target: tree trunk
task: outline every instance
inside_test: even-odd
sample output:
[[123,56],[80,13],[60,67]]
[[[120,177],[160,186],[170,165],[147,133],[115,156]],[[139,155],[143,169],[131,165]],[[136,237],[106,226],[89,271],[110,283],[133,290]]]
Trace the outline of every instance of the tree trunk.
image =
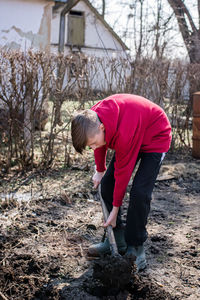
[[[197,28],[188,9],[185,4],[183,0],[168,0],[168,2],[172,8],[175,14],[179,27],[181,33],[188,53],[190,60],[191,63],[200,63],[200,29],[197,29]],[[198,25],[200,26],[200,1],[198,0],[197,0],[199,23]]]
[[200,63],[200,34],[195,34],[194,37],[191,38],[191,45],[189,51],[188,49],[188,53],[190,60],[191,63]]

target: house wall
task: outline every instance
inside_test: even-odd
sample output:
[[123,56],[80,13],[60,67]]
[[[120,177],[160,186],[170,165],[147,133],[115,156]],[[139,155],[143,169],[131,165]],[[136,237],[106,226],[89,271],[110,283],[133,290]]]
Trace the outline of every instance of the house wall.
[[29,48],[36,49],[43,51],[50,51],[51,22],[52,12],[52,7],[55,1],[35,0],[0,0],[0,47],[3,47],[7,49],[18,49],[25,50]]
[[[106,56],[111,58],[120,56],[127,57],[121,45],[118,41],[90,9],[83,1],[79,1],[71,10],[83,11],[85,15],[85,45],[81,48],[81,52],[87,55],[91,56],[95,56],[102,57]],[[61,7],[53,16],[52,21],[52,32],[51,36],[52,52],[57,52],[59,39],[59,35],[60,13],[62,9]],[[66,14],[65,19],[65,54],[70,53],[70,48],[67,44],[68,24],[68,14]]]

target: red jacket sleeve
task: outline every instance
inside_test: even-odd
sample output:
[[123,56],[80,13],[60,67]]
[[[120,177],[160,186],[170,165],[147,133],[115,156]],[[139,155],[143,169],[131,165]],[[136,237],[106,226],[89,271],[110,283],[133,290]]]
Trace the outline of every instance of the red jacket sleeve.
[[95,159],[96,169],[98,172],[102,172],[106,170],[106,159],[107,149],[106,145],[103,146],[94,150],[94,155]]

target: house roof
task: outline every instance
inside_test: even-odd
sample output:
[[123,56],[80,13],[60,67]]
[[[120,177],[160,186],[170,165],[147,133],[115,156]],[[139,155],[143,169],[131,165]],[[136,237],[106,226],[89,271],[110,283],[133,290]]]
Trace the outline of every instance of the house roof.
[[61,2],[66,3],[63,7],[61,14],[65,14],[69,12],[79,1],[83,1],[91,10],[96,16],[104,25],[108,30],[116,39],[120,44],[124,50],[128,50],[129,49],[121,39],[110,26],[105,20],[98,12],[91,3],[87,0],[59,0],[54,2]]

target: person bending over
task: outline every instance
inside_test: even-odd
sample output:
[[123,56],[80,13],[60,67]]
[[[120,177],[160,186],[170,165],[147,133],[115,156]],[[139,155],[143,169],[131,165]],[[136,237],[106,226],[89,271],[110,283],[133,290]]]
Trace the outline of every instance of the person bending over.
[[[101,182],[101,193],[110,215],[104,224],[104,228],[110,225],[113,227],[118,249],[121,254],[126,253],[136,256],[136,262],[137,270],[140,271],[146,267],[146,262],[144,244],[147,238],[147,232],[146,227],[154,185],[163,159],[170,147],[171,137],[171,128],[170,123],[165,113],[162,108],[149,100],[137,95],[123,94],[114,94],[100,101],[89,109],[79,112],[73,117],[71,127],[72,143],[77,152],[82,153],[87,146],[94,150],[96,171],[93,177],[93,182],[96,189]],[[122,224],[121,211],[122,202],[131,176],[137,163],[139,164],[138,168],[133,180],[131,188],[125,226]],[[92,245],[88,250],[89,256],[99,256],[110,253],[109,243],[108,238],[102,242]],[[113,157],[107,169],[106,166],[106,156],[108,148],[113,149],[114,153]]]

